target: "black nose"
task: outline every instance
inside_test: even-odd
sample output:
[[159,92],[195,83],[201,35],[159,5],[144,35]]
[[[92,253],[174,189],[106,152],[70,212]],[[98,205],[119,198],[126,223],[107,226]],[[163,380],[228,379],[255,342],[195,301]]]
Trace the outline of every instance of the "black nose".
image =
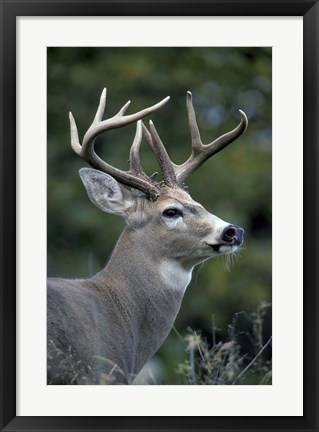
[[243,239],[244,230],[241,228],[234,225],[229,225],[223,230],[222,234],[222,238],[225,242],[230,243],[235,243],[239,244],[242,243]]

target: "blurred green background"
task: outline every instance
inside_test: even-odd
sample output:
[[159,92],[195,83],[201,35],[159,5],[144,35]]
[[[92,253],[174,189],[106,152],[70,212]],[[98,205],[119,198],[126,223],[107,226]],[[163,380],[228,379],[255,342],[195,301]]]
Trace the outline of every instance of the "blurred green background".
[[[189,193],[214,214],[245,229],[245,245],[228,270],[223,259],[211,260],[196,268],[174,327],[183,338],[189,327],[198,332],[210,343],[212,338],[212,322],[215,322],[215,336],[217,340],[227,341],[234,314],[241,312],[236,323],[236,337],[248,362],[256,353],[256,347],[250,339],[255,323],[252,315],[262,302],[271,302],[271,96],[271,48],[48,48],[48,145],[47,149],[48,163],[48,276],[90,277],[104,266],[124,225],[122,218],[104,214],[91,204],[79,179],[78,169],[87,165],[70,148],[68,112],[72,111],[77,123],[81,139],[93,120],[102,90],[106,85],[108,92],[105,118],[112,116],[130,99],[132,103],[128,113],[137,111],[153,104],[170,95],[171,99],[165,107],[153,114],[152,118],[172,160],[177,163],[183,162],[190,155],[190,139],[185,102],[187,89],[191,91],[203,142],[208,143],[220,135],[234,128],[240,121],[238,109],[245,111],[249,120],[249,127],[243,136],[210,160],[188,180]],[[153,361],[157,383],[170,384],[183,383],[176,371],[178,365],[185,357],[185,347],[177,333],[173,330]],[[96,149],[100,156],[116,167],[127,169],[129,151],[135,132],[135,125],[107,132],[97,140]],[[141,152],[143,165],[149,174],[158,170],[155,159],[144,142]],[[269,308],[263,318],[261,347],[271,335],[271,313]],[[269,349],[264,355],[269,361],[271,354]]]

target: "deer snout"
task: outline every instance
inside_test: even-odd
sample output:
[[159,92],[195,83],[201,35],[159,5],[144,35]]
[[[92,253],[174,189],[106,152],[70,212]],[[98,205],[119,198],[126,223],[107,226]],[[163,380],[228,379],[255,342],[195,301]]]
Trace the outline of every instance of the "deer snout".
[[222,240],[230,244],[241,244],[243,241],[244,230],[240,227],[233,225],[227,225],[229,226],[225,227],[222,233]]

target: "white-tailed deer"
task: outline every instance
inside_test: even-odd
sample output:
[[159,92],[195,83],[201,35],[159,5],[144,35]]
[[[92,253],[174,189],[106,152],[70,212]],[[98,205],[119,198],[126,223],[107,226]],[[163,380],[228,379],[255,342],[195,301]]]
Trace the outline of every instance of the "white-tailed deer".
[[[187,107],[192,146],[192,152],[188,160],[179,166],[172,163],[151,120],[148,131],[140,119],[161,107],[168,101],[168,97],[157,104],[134,114],[125,115],[129,102],[113,118],[102,120],[106,99],[106,92],[104,88],[95,118],[80,144],[76,124],[70,112],[71,140],[73,150],[95,168],[81,168],[80,176],[90,199],[102,211],[123,216],[127,224],[119,239],[107,264],[99,273],[89,279],[81,280],[71,280],[52,278],[48,280],[48,383],[53,384],[85,383],[85,372],[91,377],[91,383],[104,384],[130,384],[147,361],[160,347],[171,330],[182,301],[185,290],[191,279],[193,267],[203,261],[219,255],[233,253],[243,242],[243,229],[228,223],[211,214],[191,198],[184,186],[186,179],[209,158],[227,146],[244,132],[248,124],[246,116],[241,110],[241,123],[233,130],[221,136],[208,145],[203,145],[196,121],[191,92],[187,92]],[[130,152],[130,165],[128,171],[123,171],[112,166],[100,159],[94,150],[94,142],[97,136],[105,131],[127,125],[137,121],[136,133]],[[162,173],[162,181],[155,181],[155,175],[149,176],[143,170],[138,153],[143,135],[155,155]]]

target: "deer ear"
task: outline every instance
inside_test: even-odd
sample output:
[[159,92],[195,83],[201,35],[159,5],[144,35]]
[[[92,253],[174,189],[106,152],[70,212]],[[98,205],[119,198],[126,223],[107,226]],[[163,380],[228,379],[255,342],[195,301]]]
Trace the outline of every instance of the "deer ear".
[[89,168],[82,168],[79,172],[82,181],[85,187],[89,197],[93,204],[103,211],[106,212],[123,216],[126,216],[126,212],[131,208],[133,199],[131,192],[120,185],[114,178],[109,175],[97,170]]

